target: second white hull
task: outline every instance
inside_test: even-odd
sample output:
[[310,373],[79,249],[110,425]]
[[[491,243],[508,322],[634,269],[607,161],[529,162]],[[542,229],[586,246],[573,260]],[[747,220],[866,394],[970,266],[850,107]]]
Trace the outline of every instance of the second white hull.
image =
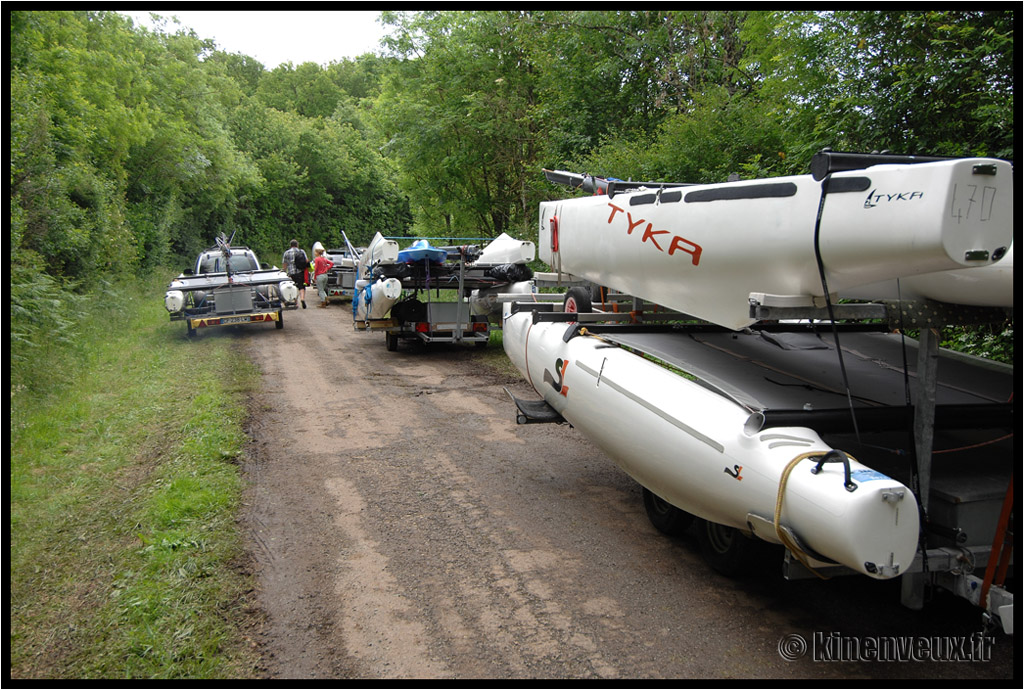
[[[565,324],[532,322],[531,313],[524,312],[505,317],[502,342],[510,359],[548,404],[643,486],[675,506],[710,521],[747,531],[757,522],[756,536],[776,541],[773,531],[764,527],[773,520],[784,469],[802,455],[821,456],[832,450],[812,429],[791,427],[745,432],[749,411],[732,401],[629,352],[594,337],[578,336],[564,342]],[[814,459],[798,460],[785,486],[780,522],[815,552],[874,578],[888,578],[904,572],[913,561],[918,539],[918,512],[913,494],[899,482],[852,461],[851,472],[856,490],[847,490],[842,465],[829,463],[817,474],[811,474]]]
[[1014,269],[1013,246],[1011,245],[1006,256],[996,263],[988,266],[923,274],[853,288],[840,297],[859,299],[883,299],[888,300],[927,299],[954,304],[984,307],[997,307],[1012,308],[1014,304]]

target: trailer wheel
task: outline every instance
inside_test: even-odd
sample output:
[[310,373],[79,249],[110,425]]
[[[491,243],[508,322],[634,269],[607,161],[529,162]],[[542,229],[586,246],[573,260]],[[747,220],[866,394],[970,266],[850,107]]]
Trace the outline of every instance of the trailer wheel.
[[694,520],[694,516],[665,501],[647,489],[643,487],[643,500],[646,512],[651,523],[659,531],[670,536],[680,536],[687,530]]
[[398,338],[397,334],[389,333],[385,333],[386,349],[391,352],[397,351],[398,347]]
[[697,534],[703,556],[715,571],[728,577],[734,577],[748,569],[752,559],[755,546],[753,540],[737,529],[701,519],[697,526]]
[[563,303],[563,311],[569,313],[588,313],[592,312],[592,302],[589,290],[583,287],[577,286],[571,288],[566,292]]
[[278,329],[284,329],[283,314],[283,310],[278,312],[278,318],[274,325]]

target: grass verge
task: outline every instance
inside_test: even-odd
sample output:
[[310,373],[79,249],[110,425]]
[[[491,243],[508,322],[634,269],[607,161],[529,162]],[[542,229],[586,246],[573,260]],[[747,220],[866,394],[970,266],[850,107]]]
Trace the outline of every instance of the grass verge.
[[32,361],[35,385],[11,390],[9,529],[10,677],[15,678],[250,678],[259,659],[244,633],[254,620],[248,599],[252,586],[236,521],[242,488],[241,467],[235,462],[244,449],[245,400],[259,376],[229,338],[186,339],[182,323],[169,323],[160,299],[166,281],[155,279],[145,285],[127,286],[96,298],[97,306],[86,308],[74,345],[51,348]]

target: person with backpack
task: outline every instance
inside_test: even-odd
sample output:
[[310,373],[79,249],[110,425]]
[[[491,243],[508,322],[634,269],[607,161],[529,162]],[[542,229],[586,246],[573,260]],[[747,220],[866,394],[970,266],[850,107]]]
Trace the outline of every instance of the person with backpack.
[[305,277],[309,264],[308,256],[298,245],[298,241],[294,238],[290,243],[290,248],[284,252],[282,262],[284,271],[299,288],[299,295],[303,309],[306,309],[305,294],[306,281]]

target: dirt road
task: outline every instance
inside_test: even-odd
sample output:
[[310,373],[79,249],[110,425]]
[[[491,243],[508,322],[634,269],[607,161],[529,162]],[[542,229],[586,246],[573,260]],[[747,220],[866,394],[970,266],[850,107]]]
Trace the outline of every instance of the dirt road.
[[925,662],[838,661],[791,653],[789,645],[837,638],[969,636],[980,628],[978,611],[944,596],[919,613],[900,608],[898,586],[855,578],[785,582],[777,575],[778,561],[765,562],[764,571],[741,580],[722,579],[704,564],[695,539],[669,540],[645,519],[639,487],[568,425],[517,426],[504,385],[521,397],[534,397],[522,378],[482,369],[475,349],[448,346],[422,350],[404,343],[398,352],[386,352],[383,334],[354,332],[348,302],[285,313],[285,330],[247,326],[238,337],[262,372],[265,388],[253,405],[246,519],[266,622],[260,637],[269,678],[806,678],[837,679],[960,678],[970,681],[1013,677],[1013,638],[1000,638],[972,660]]

